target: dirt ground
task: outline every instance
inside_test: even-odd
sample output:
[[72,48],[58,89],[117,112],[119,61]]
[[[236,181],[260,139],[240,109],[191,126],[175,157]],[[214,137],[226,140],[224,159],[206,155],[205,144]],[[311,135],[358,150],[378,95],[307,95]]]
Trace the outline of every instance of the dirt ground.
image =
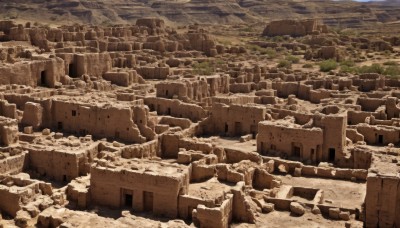
[[335,206],[349,208],[360,207],[364,201],[365,197],[366,189],[366,183],[357,183],[348,181],[317,178],[313,178],[282,176],[283,184],[286,184],[299,187],[303,187],[316,188],[324,190],[324,204],[330,204]]

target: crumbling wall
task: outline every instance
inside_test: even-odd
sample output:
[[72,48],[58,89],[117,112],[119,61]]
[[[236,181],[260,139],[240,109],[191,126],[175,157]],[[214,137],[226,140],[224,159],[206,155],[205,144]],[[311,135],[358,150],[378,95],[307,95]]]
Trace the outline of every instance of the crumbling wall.
[[212,208],[206,207],[205,205],[201,205],[197,206],[195,216],[196,219],[199,223],[200,227],[221,228],[228,228],[230,223],[232,219],[233,199],[233,198],[232,194],[228,194],[226,200],[222,202],[222,203],[220,207]]

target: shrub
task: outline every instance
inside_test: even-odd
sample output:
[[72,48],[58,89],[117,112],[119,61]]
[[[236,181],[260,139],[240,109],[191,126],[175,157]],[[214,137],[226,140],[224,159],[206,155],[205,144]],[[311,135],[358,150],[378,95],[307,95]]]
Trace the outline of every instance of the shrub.
[[272,38],[272,41],[275,42],[280,42],[284,41],[284,38],[281,36],[276,36]]
[[337,68],[338,66],[337,62],[334,60],[332,59],[328,59],[330,60],[326,60],[319,63],[320,69],[320,71],[324,72],[328,72]]
[[394,66],[388,66],[385,70],[383,74],[388,76],[395,77],[399,77],[400,75],[400,67],[396,65]]
[[342,73],[355,73],[357,72],[357,68],[356,67],[346,66],[348,65],[345,65],[341,66],[341,67],[339,72]]
[[263,54],[267,55],[268,57],[266,58],[270,59],[273,59],[277,57],[277,53],[275,49],[269,47],[265,49]]
[[386,61],[388,62],[384,62],[383,65],[388,66],[393,66],[398,65],[398,63],[394,61]]
[[286,60],[289,61],[294,64],[297,63],[301,62],[300,61],[300,59],[299,58],[295,56],[290,55],[286,57]]
[[358,69],[358,73],[374,73],[383,74],[385,70],[385,68],[379,64],[375,63],[369,66],[363,66],[359,68]]
[[343,66],[351,67],[355,66],[355,64],[353,60],[349,59],[348,60],[344,60],[340,62],[340,65]]
[[212,65],[208,62],[203,62],[201,63],[195,63],[193,66],[193,72],[194,74],[203,75],[212,75],[214,73],[214,69]]
[[313,65],[308,63],[306,64],[305,65],[304,63],[303,68],[313,68]]
[[291,62],[287,60],[280,60],[277,66],[279,68],[291,68],[292,62]]

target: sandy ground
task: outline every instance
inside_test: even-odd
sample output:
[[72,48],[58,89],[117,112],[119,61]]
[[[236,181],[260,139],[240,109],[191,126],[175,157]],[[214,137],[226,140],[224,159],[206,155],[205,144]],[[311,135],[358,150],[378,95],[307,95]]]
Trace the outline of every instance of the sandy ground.
[[324,179],[318,178],[281,176],[283,183],[294,186],[303,187],[315,188],[324,190],[324,204],[330,204],[326,200],[332,201],[331,205],[348,208],[360,208],[365,199],[366,189],[366,183],[357,183],[348,181],[338,180]]
[[243,151],[250,152],[257,152],[256,141],[255,139],[245,142],[241,142],[240,143],[239,138],[226,138],[216,137],[214,143],[215,143],[219,146],[230,149],[239,149]]

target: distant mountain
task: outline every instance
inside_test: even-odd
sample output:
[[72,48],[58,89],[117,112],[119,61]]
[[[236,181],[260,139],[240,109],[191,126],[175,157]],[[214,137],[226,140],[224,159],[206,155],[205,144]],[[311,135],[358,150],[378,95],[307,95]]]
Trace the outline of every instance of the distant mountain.
[[179,24],[192,23],[205,23],[226,24],[262,22],[282,19],[318,18],[329,25],[333,25],[345,27],[357,27],[370,26],[371,24],[395,22],[400,20],[400,0],[392,0],[366,3],[347,0],[343,1],[321,0],[12,0],[0,0],[0,18],[46,23],[51,24],[70,24],[76,22],[98,24],[133,23],[137,18],[148,17],[162,17],[169,23]]

